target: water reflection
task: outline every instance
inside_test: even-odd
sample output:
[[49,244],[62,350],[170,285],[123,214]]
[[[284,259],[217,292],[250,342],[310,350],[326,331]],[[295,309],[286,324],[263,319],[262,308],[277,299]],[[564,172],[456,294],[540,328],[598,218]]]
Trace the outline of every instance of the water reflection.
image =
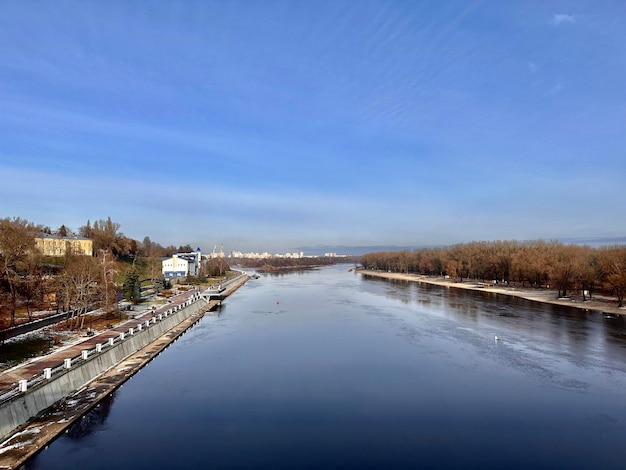
[[268,277],[250,282],[223,304],[222,316],[205,316],[202,321],[125,385],[105,419],[85,428],[88,436],[59,440],[38,460],[36,468],[67,468],[112,467],[123,461],[125,466],[147,468],[338,468],[440,468],[505,466],[509,468],[618,468],[626,458],[621,441],[626,428],[626,406],[621,398],[626,385],[623,323],[594,314],[532,303],[517,299],[486,297],[480,293],[363,278],[338,267]]
[[572,347],[578,354],[582,354],[594,345],[610,340],[621,349],[626,348],[626,322],[624,318],[578,308],[540,303],[487,291],[471,291],[402,280],[390,280],[367,276],[363,278],[372,285],[387,285],[383,292],[387,299],[398,301],[405,305],[415,304],[425,310],[440,311],[450,318],[468,320],[498,328],[514,329],[517,335],[522,334],[562,342]]
[[[448,288],[440,286],[364,277],[365,289],[373,294],[384,296],[387,300],[400,303],[407,312],[413,312],[421,319],[421,323],[415,324],[403,320],[402,333],[407,340],[413,342],[415,338],[423,337],[424,320],[436,334],[449,337],[458,342],[471,344],[484,357],[500,361],[504,367],[513,368],[528,375],[566,388],[585,389],[588,385],[590,378],[577,379],[588,374],[591,369],[605,376],[614,376],[615,372],[626,372],[626,322],[624,317],[617,317],[578,308],[545,304],[489,292]],[[488,346],[495,336],[501,338],[497,345],[500,352],[495,357],[492,349]],[[564,377],[562,372],[554,373],[553,367],[566,370]],[[451,325],[446,319],[453,321],[456,328],[451,330]]]
[[111,412],[115,398],[116,392],[113,392],[100,401],[92,410],[77,421],[69,428],[66,434],[67,438],[74,440],[80,440],[85,437],[93,434],[103,427]]

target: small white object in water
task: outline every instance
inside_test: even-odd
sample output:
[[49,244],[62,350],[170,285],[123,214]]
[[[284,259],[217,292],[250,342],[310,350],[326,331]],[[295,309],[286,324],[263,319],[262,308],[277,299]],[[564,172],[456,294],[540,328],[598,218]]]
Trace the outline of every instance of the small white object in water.
[[497,335],[494,337],[495,341],[498,341],[499,339]]

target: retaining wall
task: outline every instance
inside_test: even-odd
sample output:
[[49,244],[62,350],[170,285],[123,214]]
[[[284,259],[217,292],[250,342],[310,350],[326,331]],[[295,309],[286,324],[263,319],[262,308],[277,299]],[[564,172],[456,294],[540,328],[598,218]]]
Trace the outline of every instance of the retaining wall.
[[2,395],[0,399],[0,436],[4,437],[36,415],[63,398],[72,394],[100,375],[113,367],[121,361],[149,344],[183,321],[196,314],[208,304],[197,294],[181,305],[174,307],[131,329],[91,349],[53,369],[46,369],[43,373],[29,380],[20,381],[18,388]]

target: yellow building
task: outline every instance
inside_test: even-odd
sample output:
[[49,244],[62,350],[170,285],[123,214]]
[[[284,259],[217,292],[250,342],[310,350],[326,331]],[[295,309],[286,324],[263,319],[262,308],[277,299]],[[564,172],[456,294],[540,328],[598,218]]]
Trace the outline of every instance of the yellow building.
[[64,256],[69,247],[74,253],[89,256],[93,256],[93,243],[91,239],[73,236],[71,237],[64,237],[43,233],[39,233],[35,238],[37,248],[39,249],[44,256]]

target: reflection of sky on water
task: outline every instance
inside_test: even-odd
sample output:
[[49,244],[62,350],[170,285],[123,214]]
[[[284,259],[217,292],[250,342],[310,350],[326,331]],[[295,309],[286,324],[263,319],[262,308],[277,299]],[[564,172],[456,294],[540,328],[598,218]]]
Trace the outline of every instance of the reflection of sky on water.
[[538,303],[494,293],[469,291],[404,281],[391,281],[368,278],[368,282],[374,285],[385,284],[384,295],[387,299],[400,302],[407,307],[416,306],[421,313],[431,316],[441,316],[463,322],[474,322],[482,327],[492,329],[501,338],[538,344],[544,343],[546,347],[568,355],[572,361],[581,363],[593,361],[594,357],[598,355],[613,357],[621,362],[626,358],[624,350],[626,346],[626,325],[624,318],[606,315],[598,312]]
[[61,438],[31,468],[51,468],[60,461],[79,466],[89,457],[103,468],[123,457],[125,464],[161,468],[179,465],[242,468],[272,466],[276,468],[454,466],[492,467],[506,460],[508,468],[608,465],[623,461],[620,440],[626,418],[626,407],[622,404],[624,348],[608,337],[621,329],[599,315],[577,313],[518,300],[500,303],[466,292],[364,279],[338,266],[300,274],[253,279],[225,303],[220,316],[208,316],[138,374],[119,391],[104,428],[80,443]]

